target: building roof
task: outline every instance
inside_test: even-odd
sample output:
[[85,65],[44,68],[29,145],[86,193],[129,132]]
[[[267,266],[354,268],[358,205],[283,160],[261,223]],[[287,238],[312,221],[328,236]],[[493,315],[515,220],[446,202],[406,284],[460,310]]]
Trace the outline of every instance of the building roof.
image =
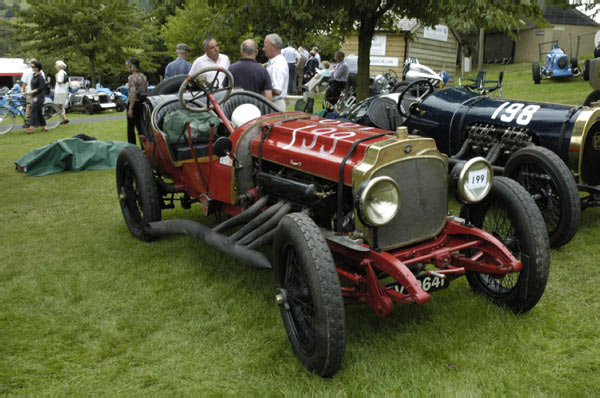
[[25,63],[23,59],[19,58],[0,58],[0,76],[21,76],[28,67]]
[[550,24],[555,25],[559,24],[562,25],[595,26],[599,26],[596,22],[581,12],[573,8],[569,8],[565,9],[548,5],[544,12],[544,17]]

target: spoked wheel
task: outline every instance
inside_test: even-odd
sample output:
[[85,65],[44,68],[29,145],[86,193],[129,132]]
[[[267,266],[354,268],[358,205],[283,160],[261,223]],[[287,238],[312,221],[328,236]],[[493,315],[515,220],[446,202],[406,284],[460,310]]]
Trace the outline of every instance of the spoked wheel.
[[143,241],[149,241],[153,238],[148,234],[146,228],[149,223],[161,220],[161,207],[160,198],[150,163],[142,151],[137,146],[127,146],[120,152],[117,160],[116,175],[117,191],[122,212],[126,223],[133,236]]
[[[223,96],[217,100],[218,105],[222,103],[229,97],[233,88],[234,80],[232,74],[228,70],[221,67],[208,67],[200,70],[195,74],[186,78],[180,86],[178,95],[180,104],[186,109],[193,112],[203,112],[214,109],[214,105],[209,101],[208,96],[221,92],[226,92]],[[226,76],[228,80],[228,86],[219,88],[219,80],[222,75]],[[215,72],[214,77],[209,79],[205,73]]]
[[86,98],[84,98],[83,103],[84,109],[87,114],[93,114],[94,110],[93,104]]
[[397,105],[398,113],[404,118],[409,118],[412,112],[416,111],[419,104],[429,95],[434,92],[434,87],[430,81],[425,79],[421,79],[413,82],[407,86],[398,98]]
[[574,236],[579,226],[581,214],[581,205],[575,180],[564,162],[553,152],[543,147],[531,146],[519,150],[510,157],[504,168],[504,175],[513,179],[520,183],[531,195],[540,209],[545,221],[550,240],[550,245],[555,248],[567,244]]
[[46,122],[46,127],[49,129],[53,129],[60,125],[62,120],[61,116],[62,112],[61,108],[59,105],[52,103],[48,103],[43,105],[43,112],[44,118]]
[[120,95],[116,95],[115,98],[116,111],[119,112],[123,112],[121,111],[125,110],[126,106],[123,100]]
[[280,221],[275,235],[274,246],[275,272],[278,303],[289,340],[296,355],[309,370],[323,377],[332,376],[341,366],[345,350],[345,315],[340,283],[330,250],[318,227],[308,216],[302,213],[293,213],[286,216]]
[[464,206],[461,211],[461,216],[476,226],[495,236],[524,264],[521,272],[502,275],[494,275],[467,271],[467,279],[472,289],[498,304],[509,308],[516,313],[526,312],[535,306],[543,294],[548,278],[550,258],[548,237],[542,216],[530,195],[516,182],[506,177],[495,177],[491,192],[482,202]]
[[600,106],[600,89],[595,89],[597,90],[592,91],[586,98],[583,103],[584,106],[595,107],[596,107]]
[[14,128],[15,124],[15,117],[13,113],[7,108],[0,108],[0,135],[5,134],[9,132]]

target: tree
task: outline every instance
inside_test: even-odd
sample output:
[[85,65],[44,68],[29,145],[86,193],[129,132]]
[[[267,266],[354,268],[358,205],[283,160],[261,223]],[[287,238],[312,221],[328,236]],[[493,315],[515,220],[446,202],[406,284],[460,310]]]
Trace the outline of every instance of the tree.
[[[218,40],[221,52],[227,54],[234,61],[239,57],[241,41],[252,37],[259,45],[267,34],[275,32],[281,36],[285,44],[311,46],[315,44],[312,38],[318,35],[319,41],[336,43],[338,47],[342,37],[333,34],[330,27],[331,19],[328,15],[328,8],[326,4],[314,4],[307,2],[296,2],[291,6],[292,1],[270,1],[248,0],[244,2],[207,0],[187,0],[183,6],[178,8],[173,16],[168,18],[160,33],[168,47],[173,49],[177,42],[185,42],[190,45],[192,58],[203,54],[203,40],[210,35]],[[259,61],[265,60],[264,55],[259,54]]]
[[108,3],[95,0],[83,2],[68,2],[68,13],[64,7],[51,2],[41,2],[32,7],[18,12],[16,34],[23,44],[24,53],[44,57],[53,57],[57,59],[66,59],[66,54],[74,58],[70,60],[70,64],[79,64],[89,68],[92,84],[96,83],[101,75],[109,75],[124,70],[124,62],[128,56],[134,55],[142,60],[142,66],[150,70],[157,69],[147,54],[150,49],[148,43],[148,29],[142,29],[144,12],[139,10],[137,6],[124,0],[116,0]]
[[[340,0],[329,1],[334,27],[344,36],[354,30],[358,31],[359,42],[357,92],[357,98],[362,99],[368,96],[369,75],[371,42],[376,28],[382,28],[393,29],[394,18],[416,18],[422,25],[431,26],[452,18],[454,23],[461,23],[465,28],[470,27],[494,28],[512,35],[520,26],[519,18],[530,18],[536,22],[542,20],[542,11],[538,2],[523,0],[506,1],[488,0],[432,0],[424,1],[402,0]],[[569,0],[554,0],[553,4],[567,5]]]

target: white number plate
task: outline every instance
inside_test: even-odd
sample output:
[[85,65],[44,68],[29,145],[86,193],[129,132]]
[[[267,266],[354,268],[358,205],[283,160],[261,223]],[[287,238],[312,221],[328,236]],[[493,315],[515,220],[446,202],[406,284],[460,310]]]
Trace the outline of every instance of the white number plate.
[[[430,292],[438,290],[443,289],[449,286],[449,281],[445,279],[438,276],[424,274],[416,277],[422,289],[427,292]],[[404,294],[408,293],[404,286],[396,285],[395,290],[400,293]]]
[[486,186],[488,177],[488,173],[487,169],[478,170],[469,172],[467,187],[470,189],[474,189],[484,187]]

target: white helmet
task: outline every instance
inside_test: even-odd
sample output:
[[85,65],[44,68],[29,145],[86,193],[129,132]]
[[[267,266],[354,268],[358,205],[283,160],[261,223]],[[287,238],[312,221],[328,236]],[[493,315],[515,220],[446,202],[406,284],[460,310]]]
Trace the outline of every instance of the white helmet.
[[235,127],[236,128],[246,123],[251,120],[255,119],[261,116],[261,112],[259,108],[252,104],[247,103],[239,106],[233,111],[232,115],[231,120]]

